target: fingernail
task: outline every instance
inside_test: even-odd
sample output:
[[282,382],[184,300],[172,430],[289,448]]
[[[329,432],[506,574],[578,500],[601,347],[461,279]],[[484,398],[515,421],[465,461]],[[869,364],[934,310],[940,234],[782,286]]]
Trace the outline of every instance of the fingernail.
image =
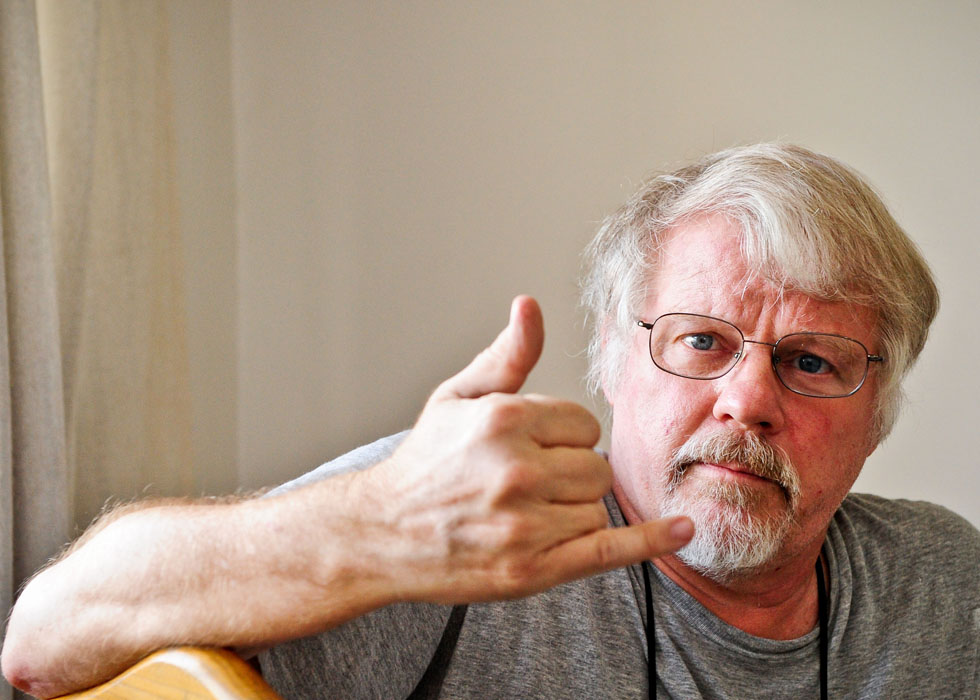
[[691,539],[694,533],[694,527],[692,522],[687,517],[680,517],[673,522],[670,526],[669,531],[670,536],[676,541],[682,543],[686,542]]

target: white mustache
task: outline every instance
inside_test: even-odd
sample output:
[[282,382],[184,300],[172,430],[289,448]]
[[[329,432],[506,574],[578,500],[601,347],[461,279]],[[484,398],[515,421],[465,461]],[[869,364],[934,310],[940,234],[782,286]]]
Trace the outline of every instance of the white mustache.
[[682,480],[687,470],[692,464],[735,462],[754,475],[773,481],[782,487],[790,507],[796,504],[800,494],[800,481],[797,470],[783,450],[772,445],[763,438],[753,433],[722,432],[706,436],[692,436],[675,452],[669,465],[667,486],[668,492],[673,491]]

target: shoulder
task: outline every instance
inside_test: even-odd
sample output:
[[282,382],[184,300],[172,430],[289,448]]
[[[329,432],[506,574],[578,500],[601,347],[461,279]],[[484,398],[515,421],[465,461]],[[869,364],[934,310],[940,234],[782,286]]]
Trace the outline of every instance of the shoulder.
[[337,475],[366,469],[386,459],[391,456],[410,431],[406,430],[364,445],[342,455],[291,481],[285,483],[270,491],[266,496],[275,496]]
[[849,494],[834,517],[833,526],[839,533],[851,555],[858,555],[865,561],[886,570],[896,568],[920,571],[926,570],[941,571],[964,584],[980,585],[980,532],[969,521],[945,507],[928,502],[886,498],[868,494]]
[[842,502],[828,532],[827,549],[832,565],[832,619],[844,673],[863,696],[876,687],[875,697],[907,696],[909,688],[921,687],[923,697],[973,697],[980,669],[977,665],[980,631],[980,533],[968,521],[944,507],[930,503],[853,493]]
[[875,495],[851,493],[846,497],[834,519],[839,522],[846,522],[868,535],[890,538],[898,537],[904,539],[911,537],[932,544],[954,544],[958,547],[971,546],[980,551],[980,532],[965,518],[942,506],[927,502],[902,499],[890,499]]

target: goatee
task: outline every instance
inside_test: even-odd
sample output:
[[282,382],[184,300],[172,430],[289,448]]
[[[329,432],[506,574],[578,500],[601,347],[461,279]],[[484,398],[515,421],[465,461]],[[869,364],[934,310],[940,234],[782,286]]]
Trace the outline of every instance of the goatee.
[[[726,432],[703,436],[693,436],[675,452],[666,472],[663,486],[665,495],[661,516],[686,515],[694,521],[695,536],[677,555],[683,562],[712,579],[722,582],[750,573],[768,563],[778,552],[795,519],[800,493],[799,474],[784,452],[756,434]],[[687,482],[689,468],[698,463],[715,464],[738,464],[741,469],[776,484],[781,488],[785,501],[784,508],[774,513],[764,507],[769,495],[758,486],[730,481],[707,481]]]

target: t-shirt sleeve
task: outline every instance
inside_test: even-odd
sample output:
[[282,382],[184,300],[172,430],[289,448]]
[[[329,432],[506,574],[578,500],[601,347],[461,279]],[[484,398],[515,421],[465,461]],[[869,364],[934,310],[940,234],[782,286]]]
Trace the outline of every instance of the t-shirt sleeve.
[[316,636],[294,640],[272,648],[260,654],[260,664],[264,678],[285,698],[296,700],[320,698],[403,698],[408,696],[419,682],[432,659],[447,624],[452,608],[433,604],[401,603],[380,609]]
[[865,494],[850,494],[835,517],[832,538],[840,552],[847,551],[843,584],[836,589],[838,614],[834,642],[847,652],[835,660],[840,677],[849,678],[855,697],[903,697],[913,683],[922,690],[918,697],[975,697],[980,683],[980,532],[964,518],[941,506],[917,501],[886,499]]
[[380,439],[366,445],[357,448],[336,458],[297,478],[280,485],[266,493],[265,497],[275,496],[337,475],[366,469],[378,463],[391,456],[408,434],[407,430]]

